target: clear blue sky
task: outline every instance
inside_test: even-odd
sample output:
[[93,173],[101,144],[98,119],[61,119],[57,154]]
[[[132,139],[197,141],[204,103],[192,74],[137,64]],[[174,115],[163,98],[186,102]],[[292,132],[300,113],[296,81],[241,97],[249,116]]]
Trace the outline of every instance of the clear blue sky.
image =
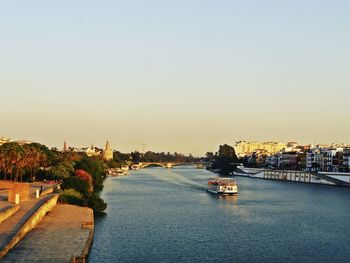
[[349,102],[350,94],[350,1],[295,0],[209,1],[204,0],[148,1],[20,1],[0,0],[0,135],[20,139],[25,138],[61,147],[65,138],[71,145],[80,146],[94,144],[102,146],[108,138],[113,147],[125,151],[140,149],[142,143],[147,144],[146,149],[201,154],[207,151],[215,151],[220,143],[232,144],[237,140],[271,140],[309,142],[350,142]]

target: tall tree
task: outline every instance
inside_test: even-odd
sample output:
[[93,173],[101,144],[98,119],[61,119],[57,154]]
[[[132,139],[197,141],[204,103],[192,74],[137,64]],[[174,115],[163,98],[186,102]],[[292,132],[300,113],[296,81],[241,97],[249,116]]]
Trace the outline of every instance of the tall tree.
[[236,164],[238,161],[235,151],[233,147],[226,144],[219,146],[219,150],[217,154],[213,158],[212,162],[210,166],[213,169],[219,169],[221,173],[225,174],[229,174],[233,172],[236,168]]

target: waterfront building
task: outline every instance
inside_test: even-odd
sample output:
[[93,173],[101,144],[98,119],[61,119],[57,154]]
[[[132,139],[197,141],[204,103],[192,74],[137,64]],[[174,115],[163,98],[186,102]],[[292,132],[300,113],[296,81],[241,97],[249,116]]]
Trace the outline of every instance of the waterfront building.
[[277,142],[265,142],[261,143],[255,142],[239,141],[235,144],[234,148],[237,155],[237,156],[241,157],[248,156],[254,153],[263,153],[267,155],[268,156],[270,156],[283,150],[286,146],[286,144]]
[[278,168],[279,166],[279,154],[274,154],[276,155],[268,156],[266,159],[266,164],[267,168],[274,169],[274,168]]
[[283,152],[280,157],[279,163],[279,167],[283,169],[297,169],[299,165],[299,157],[297,152],[295,151],[291,152]]
[[312,171],[314,167],[315,159],[315,153],[313,152],[307,152],[306,155],[306,170],[308,171]]
[[312,151],[306,153],[306,171],[318,171],[322,170],[323,164],[324,154],[319,152],[320,151]]
[[337,150],[335,149],[330,149],[326,151],[324,157],[324,171],[331,172],[332,172],[336,170],[336,167],[332,165],[334,164],[333,161],[334,158],[337,153]]
[[329,172],[346,172],[350,170],[350,147],[346,144],[334,144],[328,145],[324,144],[306,145],[301,145],[295,142],[289,142],[285,144],[282,143],[270,142],[259,143],[255,142],[238,141],[235,145],[236,154],[240,157],[248,157],[247,161],[251,165],[256,165],[259,167],[265,167],[273,169],[293,169],[318,172],[316,171]]
[[350,170],[350,154],[344,154],[343,157],[343,164],[342,171],[345,172],[349,172]]

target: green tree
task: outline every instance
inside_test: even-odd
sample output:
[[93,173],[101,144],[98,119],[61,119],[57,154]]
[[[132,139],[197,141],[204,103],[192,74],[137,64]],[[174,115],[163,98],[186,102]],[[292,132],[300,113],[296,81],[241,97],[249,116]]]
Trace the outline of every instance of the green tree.
[[74,167],[72,162],[68,161],[63,161],[52,167],[51,168],[48,172],[48,173],[52,179],[57,180],[61,180],[67,178],[72,175],[74,174]]
[[229,174],[233,172],[236,168],[236,164],[238,161],[235,151],[233,147],[226,144],[219,146],[219,150],[217,154],[213,158],[212,162],[210,166],[211,169],[219,169],[221,173],[225,174]]
[[206,155],[207,161],[210,162],[212,161],[214,157],[214,153],[212,152],[207,152]]
[[71,176],[64,179],[61,185],[62,189],[73,189],[82,194],[83,197],[87,197],[90,191],[89,192],[90,187],[88,182],[82,178],[81,178],[77,176]]
[[107,204],[97,195],[94,193],[90,193],[87,198],[87,202],[88,206],[94,210],[96,212],[102,212],[107,208]]
[[108,168],[108,166],[101,160],[89,157],[84,157],[76,163],[75,168],[75,169],[79,169],[84,170],[90,174],[92,175],[93,183],[94,186],[102,186],[104,178],[105,178],[105,172]]
[[141,153],[137,152],[139,151],[135,151],[131,153],[132,162],[134,163],[138,163],[140,162],[142,157]]

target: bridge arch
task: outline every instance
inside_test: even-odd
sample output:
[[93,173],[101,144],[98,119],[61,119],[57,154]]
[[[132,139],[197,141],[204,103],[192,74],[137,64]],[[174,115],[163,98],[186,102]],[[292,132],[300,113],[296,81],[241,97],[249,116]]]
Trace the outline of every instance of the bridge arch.
[[146,168],[150,166],[157,166],[165,168],[167,168],[166,164],[154,162],[152,162],[148,163],[142,164],[141,168]]

